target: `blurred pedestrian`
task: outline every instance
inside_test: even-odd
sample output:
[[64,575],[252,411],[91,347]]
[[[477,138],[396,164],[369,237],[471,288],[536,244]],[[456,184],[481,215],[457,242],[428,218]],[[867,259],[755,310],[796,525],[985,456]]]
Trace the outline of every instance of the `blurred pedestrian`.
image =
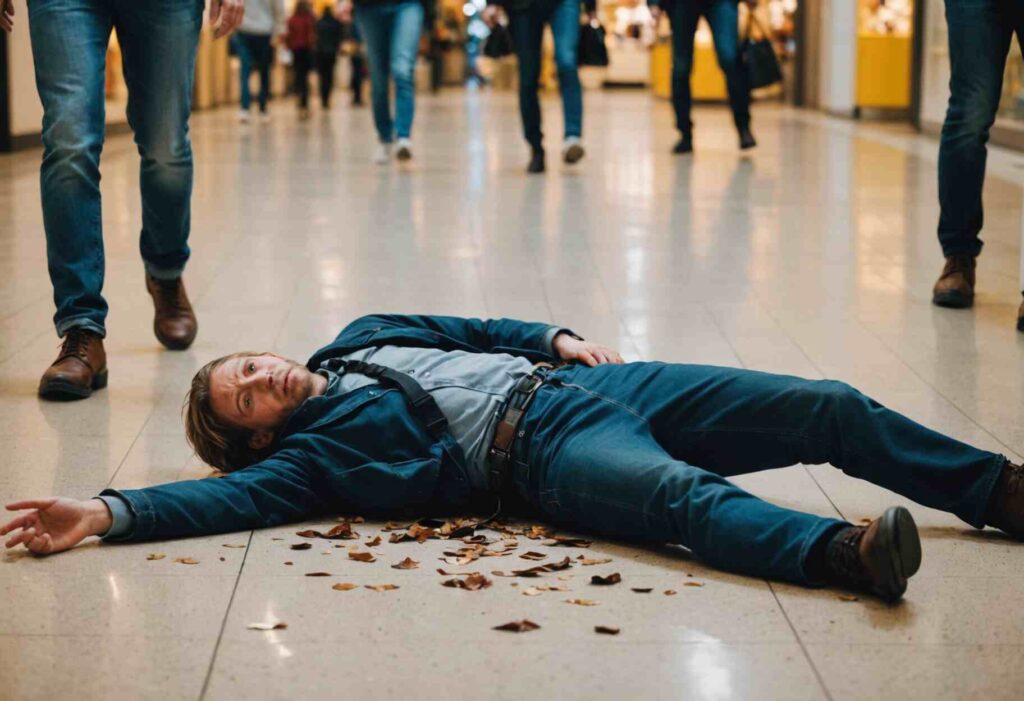
[[240,105],[239,120],[244,123],[248,123],[251,100],[249,81],[253,69],[258,72],[260,83],[258,102],[261,120],[265,121],[269,118],[267,108],[270,91],[270,71],[273,61],[273,52],[272,43],[274,38],[283,34],[285,27],[285,15],[284,0],[245,0],[246,9],[244,18],[238,32],[232,38],[232,46],[240,61]]
[[287,24],[286,44],[292,53],[293,63],[294,88],[299,100],[299,119],[304,120],[309,118],[308,102],[309,98],[309,73],[313,66],[313,52],[316,45],[316,20],[309,2],[305,0],[300,0],[296,3],[294,11]]
[[316,25],[316,68],[318,73],[321,107],[326,110],[330,108],[330,100],[333,89],[336,60],[344,37],[344,26],[335,15],[335,9],[329,5],[324,7],[322,14]]

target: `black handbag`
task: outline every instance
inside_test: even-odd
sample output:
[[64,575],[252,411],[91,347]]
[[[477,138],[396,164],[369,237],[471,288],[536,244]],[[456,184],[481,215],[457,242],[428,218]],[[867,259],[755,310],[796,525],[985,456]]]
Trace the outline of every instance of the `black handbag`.
[[483,54],[487,57],[493,59],[499,59],[514,52],[514,47],[511,35],[507,27],[497,23],[491,30],[483,46]]
[[[741,58],[747,73],[749,87],[752,89],[766,87],[782,80],[782,72],[773,46],[768,34],[760,24],[753,13],[750,13],[745,35],[741,47]],[[761,35],[761,39],[753,39],[751,29],[756,25]]]
[[601,25],[595,22],[580,25],[580,31],[578,49],[578,65],[583,66],[609,66],[609,57],[605,39],[605,31]]

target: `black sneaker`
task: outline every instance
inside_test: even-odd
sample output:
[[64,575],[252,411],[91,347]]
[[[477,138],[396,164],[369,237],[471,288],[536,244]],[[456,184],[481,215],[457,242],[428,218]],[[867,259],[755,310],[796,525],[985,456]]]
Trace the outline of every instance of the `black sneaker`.
[[866,526],[852,526],[839,531],[828,544],[826,552],[826,570],[831,583],[847,588],[873,593],[889,603],[897,602],[906,590],[908,578],[918,571],[921,561],[921,547],[916,525],[909,511],[902,507],[889,507],[883,515]]
[[739,129],[739,148],[742,150],[747,150],[756,147],[757,143],[749,127],[744,127]]
[[672,154],[684,154],[691,153],[693,150],[692,134],[682,134],[680,140],[675,145],[672,150]]
[[530,161],[527,168],[527,173],[541,173],[545,172],[545,153],[542,149],[532,150]]

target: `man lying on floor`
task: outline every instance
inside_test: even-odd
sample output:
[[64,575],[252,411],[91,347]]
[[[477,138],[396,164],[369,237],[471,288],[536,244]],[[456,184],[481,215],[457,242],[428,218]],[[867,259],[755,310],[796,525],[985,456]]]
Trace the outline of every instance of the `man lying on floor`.
[[187,399],[186,433],[200,458],[228,473],[224,478],[184,481],[135,490],[106,490],[94,500],[40,499],[9,504],[9,510],[33,509],[3,526],[8,548],[23,544],[36,554],[64,551],[92,534],[110,541],[143,541],[274,526],[332,512],[388,514],[392,512],[458,510],[482,495],[515,495],[558,525],[613,537],[684,545],[709,565],[749,575],[815,585],[834,584],[897,600],[920,565],[920,541],[908,510],[894,506],[866,527],[783,508],[755,497],[726,480],[729,476],[790,465],[827,463],[930,507],[949,511],[975,527],[995,526],[1020,539],[1024,534],[1024,468],[916,424],[840,382],[810,380],[721,367],[643,362],[624,364],[616,351],[582,340],[566,328],[504,319],[485,321],[450,317],[375,315],[356,320],[304,366],[270,353],[239,353],[213,361],[197,372]]

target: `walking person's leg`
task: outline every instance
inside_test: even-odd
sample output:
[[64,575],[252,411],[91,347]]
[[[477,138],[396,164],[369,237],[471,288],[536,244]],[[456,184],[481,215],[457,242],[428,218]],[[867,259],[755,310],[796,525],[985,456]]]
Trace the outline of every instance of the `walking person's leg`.
[[127,113],[140,156],[140,186],[142,205],[141,254],[145,265],[147,286],[156,307],[154,330],[159,341],[169,349],[182,350],[190,346],[196,335],[197,324],[180,277],[189,258],[190,208],[193,183],[193,164],[189,128],[197,46],[202,22],[202,6],[193,0],[176,0],[156,6],[131,0],[121,0],[117,5],[116,29],[123,56],[124,74],[129,96]]
[[63,0],[45,3],[32,3],[27,7],[37,89],[43,106],[42,142],[44,147],[40,178],[48,267],[56,308],[54,319],[57,334],[65,339],[59,358],[44,372],[38,393],[45,398],[66,399],[86,397],[106,383],[106,366],[102,343],[108,306],[102,295],[105,268],[102,230],[99,162],[105,136],[104,83],[106,51],[114,20],[107,3],[96,0]]
[[550,22],[554,39],[555,61],[563,105],[564,125],[564,136],[563,159],[570,164],[578,162],[584,155],[584,150],[581,142],[583,117],[582,92],[578,71],[578,51],[580,28],[580,5],[578,0],[559,0],[550,18]]
[[937,235],[947,262],[933,290],[933,303],[949,307],[969,307],[974,303],[975,261],[983,246],[979,236],[983,223],[982,194],[987,155],[986,146],[999,102],[1003,80],[1003,73],[1015,24],[1013,20],[1020,12],[1018,5],[997,0],[945,0],[950,64],[950,96],[940,141],[938,167],[940,214]]
[[239,79],[240,85],[240,118],[244,121],[248,121],[248,114],[251,104],[250,79],[254,64],[254,59],[249,35],[238,32],[230,38],[240,63]]
[[543,172],[545,168],[540,106],[538,96],[543,30],[552,0],[535,0],[525,8],[509,12],[509,28],[511,33],[518,62],[519,82],[519,104],[524,136],[532,151],[531,161],[528,167],[528,172]]
[[735,125],[739,134],[741,150],[756,147],[756,142],[750,130],[750,90],[746,72],[741,60],[739,44],[738,7],[736,0],[711,0],[706,9],[705,16],[710,26],[718,63],[725,76],[730,103]]
[[273,62],[273,49],[270,35],[253,35],[252,42],[256,68],[259,74],[260,90],[258,95],[259,111],[265,118],[268,113],[267,109],[270,93],[270,73]]
[[667,14],[671,25],[673,50],[672,57],[671,91],[677,129],[680,133],[680,140],[673,149],[673,153],[687,153],[692,151],[692,131],[691,110],[692,104],[690,78],[693,64],[694,38],[700,14],[702,2],[674,2],[670,4]]
[[380,144],[375,160],[380,163],[388,162],[390,156],[390,146],[394,137],[394,123],[391,116],[389,95],[390,63],[390,49],[393,20],[393,5],[360,5],[355,8],[355,20],[361,37],[365,45],[371,80],[371,99],[374,122]]
[[403,161],[413,157],[410,142],[415,110],[415,70],[420,38],[423,30],[424,10],[422,3],[417,0],[397,4],[394,9],[394,22],[390,40],[390,68],[395,84],[395,130],[398,141],[396,157]]
[[318,83],[320,95],[321,105],[324,109],[330,109],[330,99],[333,89],[336,54],[331,54],[320,51],[317,55],[317,61]]
[[308,115],[309,83],[309,74],[311,66],[311,53],[310,49],[297,49],[293,52],[294,56],[294,66],[295,88],[297,94],[299,105],[300,115]]
[[364,103],[362,98],[364,75],[366,70],[364,57],[361,48],[354,50],[350,58],[351,75],[350,80],[350,88],[352,95],[352,104],[356,106],[360,106]]

